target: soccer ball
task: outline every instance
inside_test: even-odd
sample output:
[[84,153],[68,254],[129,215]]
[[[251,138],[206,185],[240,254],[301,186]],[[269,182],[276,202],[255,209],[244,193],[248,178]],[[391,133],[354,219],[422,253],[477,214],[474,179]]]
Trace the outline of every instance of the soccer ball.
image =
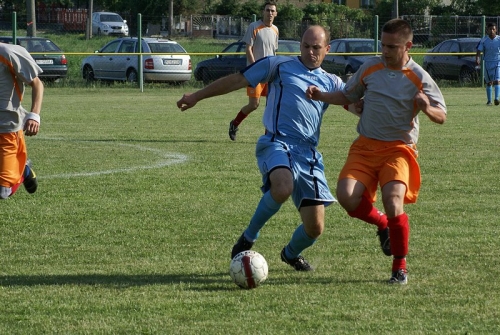
[[264,257],[256,251],[248,250],[239,253],[232,259],[229,270],[230,276],[236,285],[245,289],[252,289],[257,287],[267,279],[268,273],[268,266]]

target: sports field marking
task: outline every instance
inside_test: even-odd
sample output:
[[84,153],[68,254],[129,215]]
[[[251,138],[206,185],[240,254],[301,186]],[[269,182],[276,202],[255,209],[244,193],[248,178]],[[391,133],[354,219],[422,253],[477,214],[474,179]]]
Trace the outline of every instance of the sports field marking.
[[186,155],[178,153],[174,153],[158,149],[146,147],[142,145],[123,143],[113,141],[109,142],[80,140],[71,140],[59,138],[39,137],[40,139],[49,140],[75,142],[79,142],[101,144],[111,144],[115,146],[129,147],[139,151],[151,153],[158,157],[157,161],[147,165],[130,166],[121,168],[97,171],[80,172],[46,175],[39,175],[39,179],[73,178],[76,177],[87,177],[126,172],[130,172],[138,170],[155,169],[176,164],[181,164],[187,161],[189,159]]

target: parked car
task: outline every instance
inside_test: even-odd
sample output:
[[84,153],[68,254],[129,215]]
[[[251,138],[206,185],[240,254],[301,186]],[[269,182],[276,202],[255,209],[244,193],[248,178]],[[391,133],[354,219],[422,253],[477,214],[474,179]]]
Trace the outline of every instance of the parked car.
[[[247,64],[246,56],[245,54],[235,55],[224,55],[228,53],[244,53],[246,45],[244,41],[239,41],[230,44],[218,55],[214,58],[209,59],[199,62],[196,67],[194,73],[195,80],[200,80],[206,83],[239,71],[245,68]],[[291,40],[278,40],[278,53],[300,53],[300,42]]]
[[[480,76],[480,68],[476,66],[475,60],[476,48],[481,38],[458,38],[443,41],[430,50],[427,50],[428,54],[424,56],[423,63],[423,67],[434,79],[443,79],[456,80],[462,83],[477,82]],[[469,55],[456,54],[458,53],[472,53]],[[448,53],[444,55],[438,55],[435,53]]]
[[[138,55],[134,54],[138,52],[138,38],[125,37],[113,40],[92,55],[87,57],[82,61],[81,68],[83,78],[89,81],[97,79],[106,80],[128,81],[133,82],[137,81],[138,75]],[[153,82],[185,82],[191,80],[192,70],[191,59],[184,48],[176,42],[171,40],[158,38],[142,38],[143,64],[143,71],[144,81]]]
[[92,15],[92,34],[97,35],[106,35],[129,36],[129,29],[127,23],[119,14],[110,12],[94,12]]
[[[330,50],[323,62],[322,67],[324,69],[328,72],[341,76],[349,76],[356,72],[366,59],[374,55],[369,54],[363,55],[349,55],[349,53],[375,53],[375,39],[355,38],[342,38],[330,41]],[[378,51],[381,52],[381,45],[379,41],[378,46]],[[333,53],[342,53],[338,55],[334,55]]]
[[[41,37],[19,37],[18,35],[16,44],[25,47],[43,71],[39,78],[46,81],[53,81],[67,76],[68,66],[67,60],[62,50],[53,42],[49,39]],[[13,40],[11,36],[0,36],[0,42],[12,44]]]

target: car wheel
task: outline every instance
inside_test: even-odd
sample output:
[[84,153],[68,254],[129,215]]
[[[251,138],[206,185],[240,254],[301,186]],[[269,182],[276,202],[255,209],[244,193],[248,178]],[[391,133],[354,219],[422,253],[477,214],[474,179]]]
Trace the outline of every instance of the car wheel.
[[460,70],[459,78],[459,82],[463,84],[465,84],[472,83],[474,80],[474,72],[469,68],[465,67]]
[[94,73],[93,68],[89,65],[85,65],[83,69],[83,78],[88,82],[92,81],[96,78],[94,78]]
[[210,78],[208,71],[208,69],[204,68],[202,69],[201,70],[201,78],[204,84],[208,84],[211,81]]
[[134,69],[130,69],[127,73],[127,81],[130,82],[137,82],[138,78],[137,72]]

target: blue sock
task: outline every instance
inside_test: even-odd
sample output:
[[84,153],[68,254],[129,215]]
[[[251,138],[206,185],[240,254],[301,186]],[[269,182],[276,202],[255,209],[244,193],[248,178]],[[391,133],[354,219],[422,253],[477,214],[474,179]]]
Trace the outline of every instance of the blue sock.
[[245,238],[249,241],[255,241],[258,237],[261,229],[265,224],[280,208],[281,204],[276,202],[272,197],[269,190],[262,197],[248,226],[244,233]]
[[302,251],[311,246],[316,242],[316,239],[311,238],[306,234],[305,229],[302,223],[294,232],[291,239],[289,243],[285,249],[285,255],[287,259],[293,259],[298,257]]
[[27,178],[29,176],[30,172],[31,171],[29,166],[27,165],[25,165],[24,173],[23,174],[24,178]]
[[491,100],[492,94],[492,86],[486,86],[487,101],[489,102],[493,101]]
[[494,93],[495,95],[495,100],[499,100],[498,99],[500,95],[500,85],[495,85]]

